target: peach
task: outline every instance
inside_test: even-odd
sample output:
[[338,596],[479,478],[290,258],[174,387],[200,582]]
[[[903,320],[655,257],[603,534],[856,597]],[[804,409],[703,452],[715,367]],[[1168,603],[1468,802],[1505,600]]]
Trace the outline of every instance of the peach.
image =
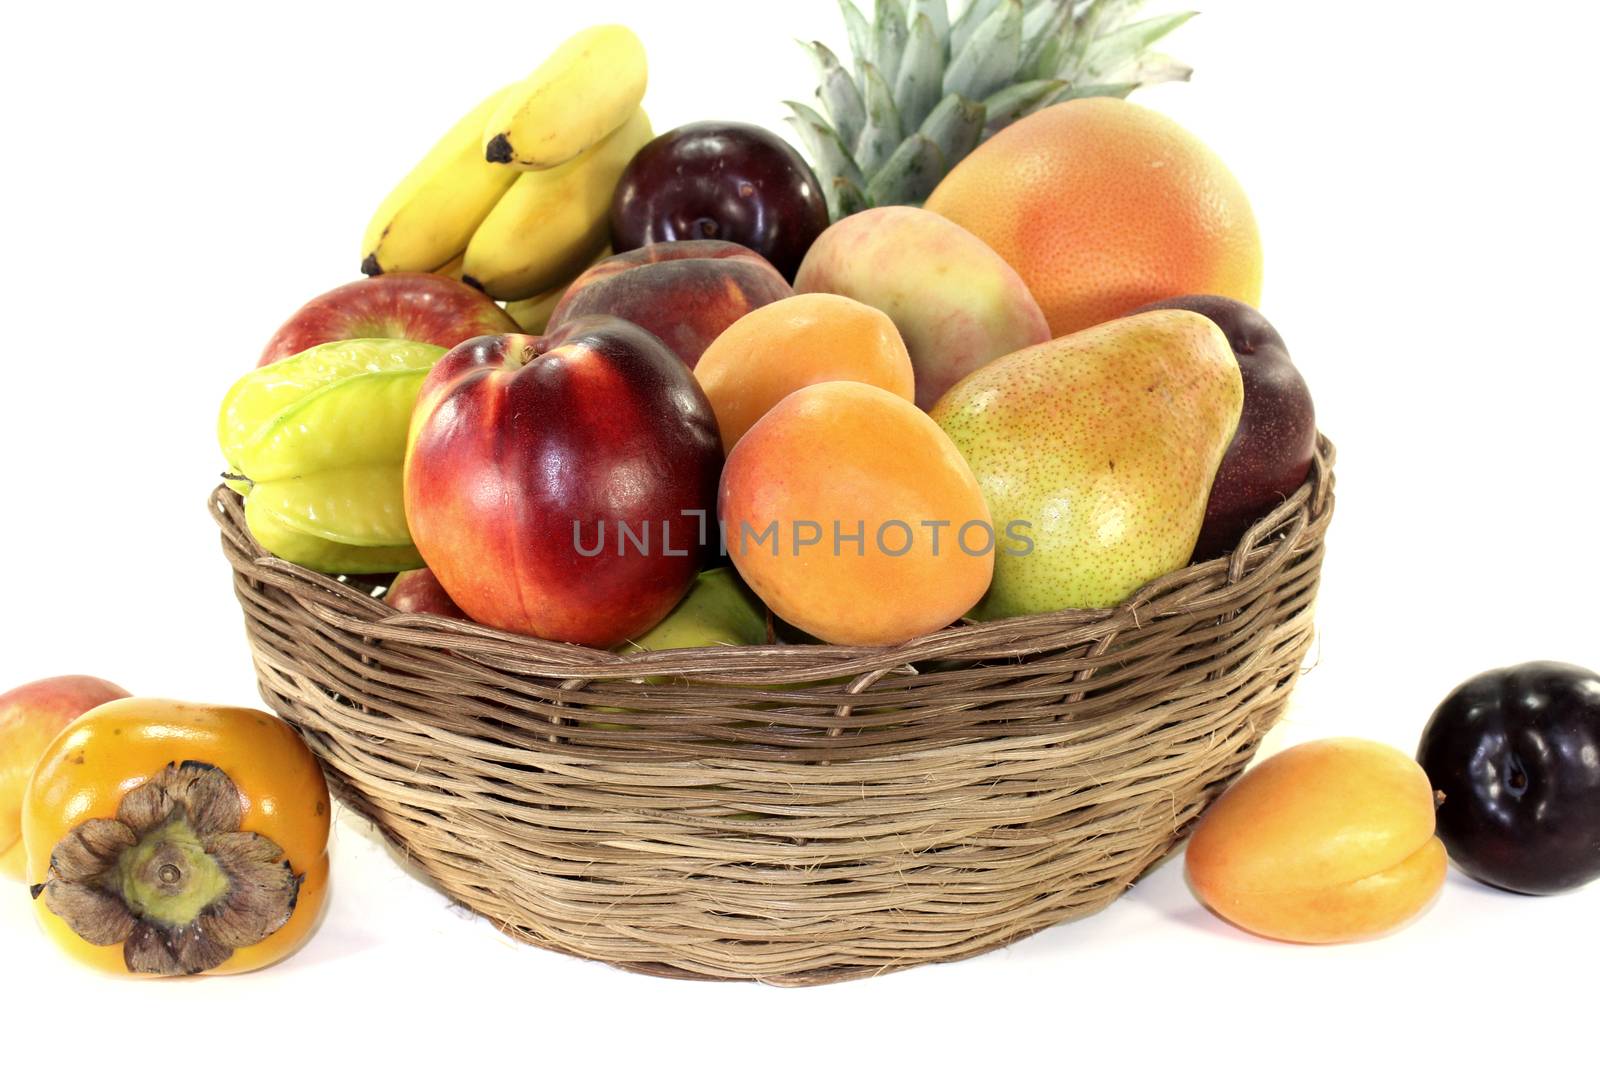
[[853,298],[888,313],[904,339],[916,372],[916,404],[927,411],[953,383],[999,356],[1049,340],[1051,335],[1043,312],[1018,273],[980,239],[945,217],[917,207],[879,207],[846,217],[826,230],[811,247],[795,279],[796,292],[829,292]]
[[453,601],[430,569],[424,567],[398,573],[391,583],[383,598],[386,603],[400,612],[433,614],[456,619],[467,619],[466,614]]
[[693,371],[715,412],[725,450],[729,451],[753,424],[784,397],[804,386],[832,380],[851,380],[881,387],[909,401],[914,399],[913,369],[905,345],[891,320],[883,312],[848,298],[822,293],[793,296],[751,311],[723,332],[704,352]]
[[1187,874],[1200,901],[1227,920],[1253,933],[1290,942],[1325,943],[1372,937],[1392,931],[1422,911],[1439,891],[1446,873],[1446,855],[1435,832],[1434,797],[1427,776],[1410,757],[1386,745],[1359,739],[1331,739],[1299,745],[1267,760],[1246,774],[1210,808],[1195,831],[1187,851]]
[[878,645],[897,643],[940,629],[968,612],[988,588],[993,569],[993,532],[982,493],[964,459],[933,421],[906,399],[870,384],[833,380],[807,386],[788,395],[746,432],[727,459],[720,486],[719,512],[730,558],[749,586],[781,619],[823,640],[837,644]]
[[612,315],[635,323],[662,340],[691,370],[707,346],[734,321],[753,309],[793,294],[786,280],[760,254],[729,242],[709,240],[663,242],[638,248],[597,262],[573,281],[550,315],[545,331],[552,332],[571,320],[592,315]]
[[21,839],[21,804],[26,785],[41,754],[60,731],[83,713],[106,702],[130,696],[126,689],[92,676],[73,675],[48,678],[21,686],[0,695],[0,875],[21,879],[24,870]]

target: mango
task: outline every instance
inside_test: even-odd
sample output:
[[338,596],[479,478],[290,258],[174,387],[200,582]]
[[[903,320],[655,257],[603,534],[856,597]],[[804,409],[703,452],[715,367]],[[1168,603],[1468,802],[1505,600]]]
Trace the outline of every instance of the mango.
[[915,370],[915,402],[926,411],[957,381],[999,356],[1049,340],[1051,334],[1044,314],[1018,273],[980,239],[943,216],[915,207],[887,206],[850,215],[831,226],[812,245],[795,278],[796,293],[830,292],[857,300],[886,312],[902,335]]

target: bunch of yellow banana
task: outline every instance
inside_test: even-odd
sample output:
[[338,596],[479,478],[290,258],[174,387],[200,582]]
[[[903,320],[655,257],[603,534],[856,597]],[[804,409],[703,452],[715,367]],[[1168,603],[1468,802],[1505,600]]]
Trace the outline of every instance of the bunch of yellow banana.
[[565,42],[527,78],[488,97],[447,132],[377,208],[362,242],[362,271],[370,275],[396,271],[420,271],[457,275],[497,299],[522,303],[524,313],[536,319],[540,304],[547,316],[555,296],[605,248],[608,238],[608,214],[612,194],[624,167],[653,134],[640,105],[648,79],[645,52],[637,37],[624,26],[606,25],[583,30]]

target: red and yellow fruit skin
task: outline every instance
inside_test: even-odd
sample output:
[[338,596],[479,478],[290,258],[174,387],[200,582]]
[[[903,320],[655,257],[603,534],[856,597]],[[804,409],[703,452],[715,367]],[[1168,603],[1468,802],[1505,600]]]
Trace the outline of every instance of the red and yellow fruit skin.
[[[637,636],[659,622],[686,592],[702,561],[701,520],[711,530],[722,451],[712,408],[688,369],[656,337],[619,318],[576,319],[541,339],[519,334],[477,338],[444,355],[424,383],[411,422],[404,477],[406,519],[417,549],[451,600],[477,623],[548,639],[608,648]],[[619,548],[619,521],[636,533],[649,529],[649,549]],[[604,521],[604,548],[588,556],[578,549],[599,544]]]
[[41,753],[58,733],[75,718],[98,705],[130,695],[125,689],[93,676],[73,675],[48,678],[23,685],[0,695],[0,877],[21,881],[25,873],[25,859],[21,836],[21,809],[28,781]]
[[1446,853],[1435,835],[1434,797],[1426,775],[1408,756],[1388,746],[1359,739],[1332,739],[1301,744],[1266,761],[1245,775],[1208,810],[1189,842],[1186,861],[1189,882],[1201,902],[1232,923],[1261,936],[1302,943],[1330,943],[1375,937],[1393,930],[1421,912],[1439,891],[1446,873]]
[[512,318],[486,294],[442,273],[395,272],[352,282],[315,297],[295,312],[270,338],[257,364],[261,367],[330,341],[361,338],[399,338],[435,344],[447,348],[477,335],[508,332],[518,328]]
[[952,385],[996,358],[1049,340],[1052,336],[1042,310],[1015,270],[979,239],[935,212],[904,206],[873,208],[847,217],[827,229],[808,252],[794,283],[798,293],[829,292],[852,298],[886,312],[903,337],[915,370],[916,404],[928,411]]
[[[24,801],[23,830],[29,883],[40,886],[50,875],[50,855],[57,842],[86,819],[113,818],[124,795],[173,762],[196,761],[220,768],[238,786],[244,812],[240,830],[262,834],[278,844],[294,872],[303,876],[292,915],[284,925],[257,944],[236,949],[230,958],[207,974],[242,973],[272,964],[296,951],[312,933],[326,901],[330,804],[324,777],[315,757],[286,723],[260,710],[130,697],[104,704],[79,718],[52,742],[37,766]],[[71,957],[98,970],[127,977],[122,945],[95,946],[82,939],[46,907],[42,894],[34,907],[46,935]]]
[[399,612],[433,614],[449,618],[466,619],[466,614],[450,598],[431,571],[426,567],[398,573],[382,599]]
[[706,348],[730,325],[751,310],[793,295],[793,290],[775,268],[754,251],[729,242],[713,240],[685,240],[651,244],[601,260],[579,275],[570,285],[548,319],[548,333],[578,318],[608,314],[632,322],[654,335],[692,369]]
[[952,169],[927,199],[926,208],[949,218],[982,239],[1018,272],[1037,300],[1055,337],[1105,322],[1151,302],[1185,294],[1214,294],[1258,304],[1262,281],[1262,256],[1256,220],[1242,187],[1218,157],[1192,134],[1158,112],[1114,98],[1085,98],[1054,105],[1005,128]]

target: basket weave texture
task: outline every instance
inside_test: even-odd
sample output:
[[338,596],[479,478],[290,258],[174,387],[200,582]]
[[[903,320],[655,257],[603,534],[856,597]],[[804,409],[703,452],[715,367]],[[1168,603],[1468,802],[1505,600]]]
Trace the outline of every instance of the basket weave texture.
[[240,498],[222,487],[211,497],[266,702],[300,731],[328,769],[331,785],[453,898],[523,941],[653,974],[807,985],[970,956],[1106,906],[1179,843],[1198,814],[1243,768],[1285,705],[1313,636],[1312,611],[1332,504],[1334,448],[1324,438],[1307,484],[1249,531],[1232,555],[1156,579],[1115,610],[1066,612],[955,626],[896,647],[772,646],[665,650],[627,656],[533,639],[430,615],[397,613],[366,590],[266,555],[246,531]]

